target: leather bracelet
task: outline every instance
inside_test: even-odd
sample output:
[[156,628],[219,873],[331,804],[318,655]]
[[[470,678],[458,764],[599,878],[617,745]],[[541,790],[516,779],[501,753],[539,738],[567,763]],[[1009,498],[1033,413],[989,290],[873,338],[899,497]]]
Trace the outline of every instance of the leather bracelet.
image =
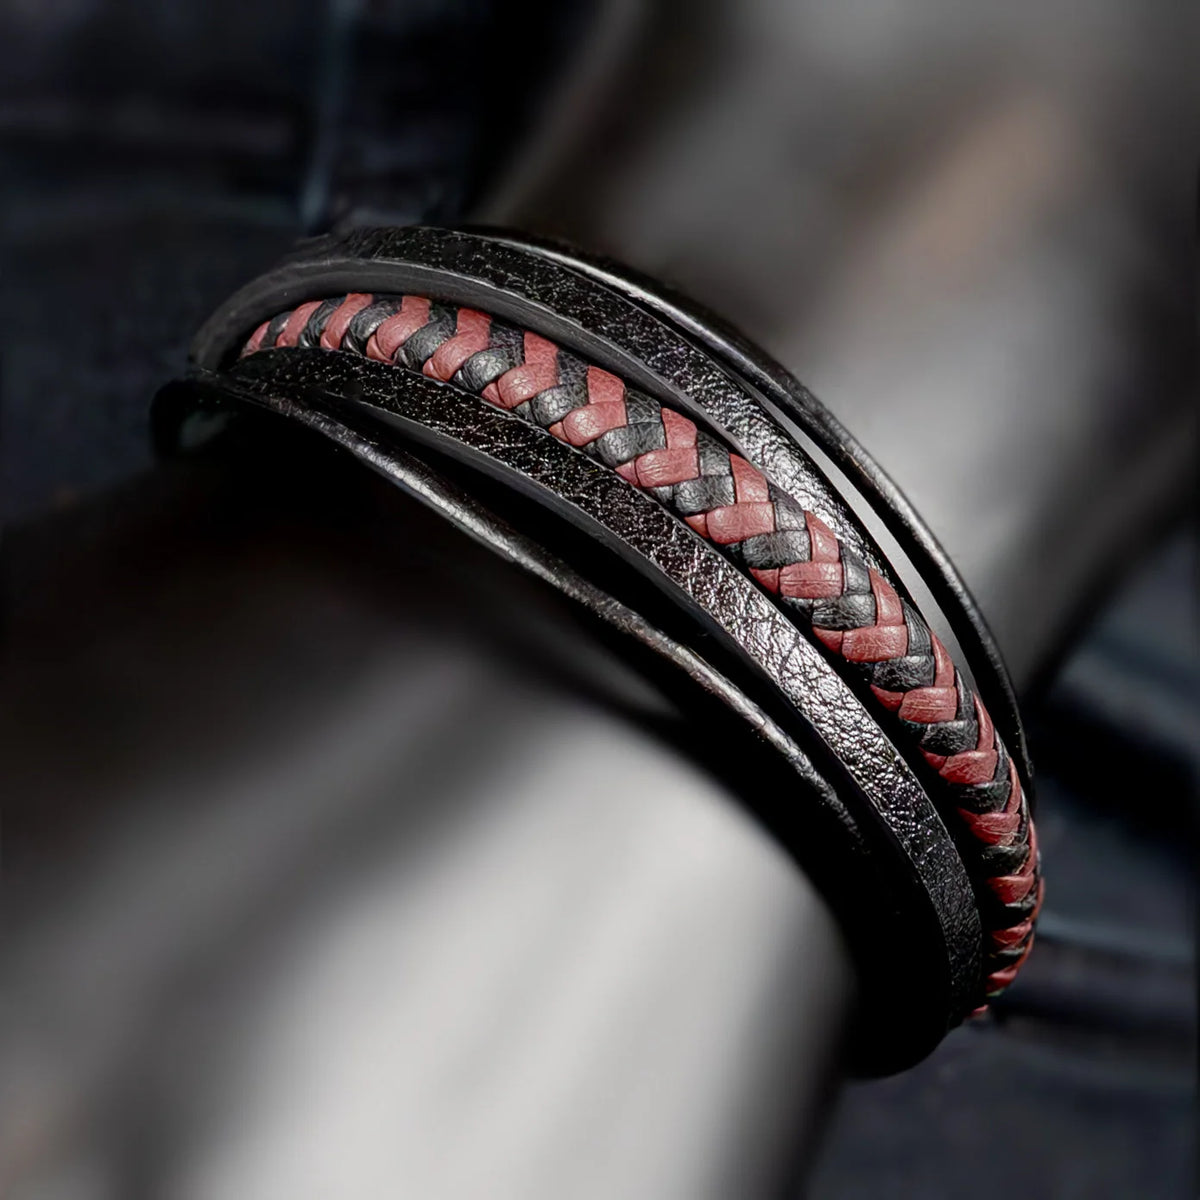
[[[861,1060],[889,1068],[921,1054],[948,1028],[1010,982],[1029,950],[1041,888],[1020,723],[998,653],[954,569],[895,489],[812,397],[776,365],[707,318],[613,267],[502,233],[415,229],[360,231],[311,241],[231,299],[203,328],[193,348],[197,379],[213,394],[248,401],[310,424],[665,657],[751,725],[793,775],[796,796],[782,822],[799,857],[810,826],[839,847],[844,887],[832,887],[865,974]],[[878,511],[965,651],[987,703],[915,606],[898,569],[867,530],[866,507]],[[519,512],[520,533],[472,497]],[[808,451],[821,453],[844,473],[836,488]]]

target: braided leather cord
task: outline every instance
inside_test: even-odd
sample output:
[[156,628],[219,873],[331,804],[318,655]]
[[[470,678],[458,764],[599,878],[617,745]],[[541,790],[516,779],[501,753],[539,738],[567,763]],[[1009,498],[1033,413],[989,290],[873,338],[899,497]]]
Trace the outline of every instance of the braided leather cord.
[[602,462],[631,484],[651,494],[729,557],[866,684],[876,703],[888,713],[899,740],[911,741],[943,781],[968,869],[976,885],[985,935],[986,993],[989,999],[1009,985],[1030,950],[1042,889],[1035,831],[1017,771],[983,705],[918,611],[823,523],[768,481],[761,471],[689,419],[537,334],[514,327],[473,309],[444,305],[421,296],[354,293],[304,303],[259,325],[241,353],[291,347],[348,351],[469,390]]

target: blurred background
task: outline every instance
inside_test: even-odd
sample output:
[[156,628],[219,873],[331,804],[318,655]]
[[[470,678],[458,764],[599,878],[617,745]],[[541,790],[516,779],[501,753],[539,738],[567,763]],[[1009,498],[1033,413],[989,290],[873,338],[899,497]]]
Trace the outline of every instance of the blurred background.
[[[204,674],[224,620],[242,645],[265,640],[278,661],[299,654],[314,697],[329,704],[376,635],[411,672],[421,647],[403,624],[434,619],[409,585],[368,580],[362,613],[321,580],[346,569],[345,536],[384,503],[336,468],[310,496],[302,470],[286,479],[290,508],[258,523],[162,476],[148,430],[153,394],[184,369],[188,339],[216,304],[301,236],[340,221],[505,221],[609,253],[680,287],[756,337],[819,394],[909,492],[981,598],[1027,699],[1049,894],[1036,955],[989,1021],[956,1031],[927,1062],[893,1079],[850,1084],[825,1105],[807,1193],[819,1197],[1179,1197],[1192,1194],[1195,1061],[1193,874],[1200,668],[1194,629],[1192,305],[1197,15],[1173,1],[965,5],[941,1],[762,4],[424,0],[230,3],[226,0],[4,0],[0,49],[0,469],[5,527],[5,926],[0,1078],[0,1185],[17,1197],[276,1195],[269,1185],[165,1184],[190,1147],[180,1132],[212,1095],[159,1104],[175,1072],[203,1074],[210,975],[236,976],[255,943],[227,954],[207,917],[158,920],[181,884],[145,879],[135,901],[116,887],[160,834],[146,785],[172,756],[205,764],[211,738],[284,739],[317,711],[307,694],[259,728],[273,688],[244,672],[232,687]],[[446,568],[438,523],[408,508],[417,571]],[[249,574],[266,581],[260,612],[234,620],[221,609]],[[235,823],[208,830],[210,862],[265,831]],[[316,589],[319,599],[281,635],[269,622],[296,588]],[[169,931],[201,965],[146,968]],[[295,836],[321,844],[330,814],[313,798]],[[476,620],[448,571],[441,622]],[[157,741],[152,711],[191,692],[170,737]],[[339,869],[353,873],[367,851],[339,840]],[[502,655],[486,695],[511,705]],[[304,573],[289,567],[289,538],[307,546]],[[308,842],[279,871],[304,878]],[[201,770],[174,777],[183,809]],[[310,1178],[290,1195],[345,1194]],[[349,1120],[329,1137],[371,1140]],[[179,665],[167,680],[154,673],[155,656]],[[191,566],[171,556],[177,526]],[[359,695],[371,720],[396,719]],[[207,627],[180,633],[178,611]]]

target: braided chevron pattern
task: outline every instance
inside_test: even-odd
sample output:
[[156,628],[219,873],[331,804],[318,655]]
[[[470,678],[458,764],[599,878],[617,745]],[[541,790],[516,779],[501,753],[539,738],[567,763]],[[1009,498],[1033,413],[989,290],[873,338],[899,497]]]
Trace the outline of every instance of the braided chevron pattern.
[[287,347],[350,351],[468,390],[578,448],[655,497],[749,574],[865,684],[901,739],[910,739],[942,780],[961,835],[959,839],[979,897],[986,936],[986,993],[991,998],[1010,983],[1030,950],[1041,890],[1035,832],[1018,774],[984,707],[919,613],[821,521],[777,489],[757,468],[687,418],[535,333],[524,331],[475,310],[444,305],[423,297],[356,293],[303,303],[258,326],[242,354]]

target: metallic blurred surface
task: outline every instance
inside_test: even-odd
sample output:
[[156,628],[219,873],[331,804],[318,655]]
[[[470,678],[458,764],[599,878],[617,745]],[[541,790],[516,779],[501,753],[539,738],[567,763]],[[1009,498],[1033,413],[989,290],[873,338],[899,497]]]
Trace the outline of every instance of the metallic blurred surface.
[[10,931],[0,961],[8,1009],[1,1036],[0,1159],[5,1195],[164,1196],[689,1196],[775,1193],[796,1169],[833,1065],[852,982],[837,932],[819,897],[765,831],[653,730],[679,721],[665,701],[589,640],[552,596],[351,464],[300,454],[296,463],[172,471],[14,538],[7,561],[22,590],[11,608],[1,713]]

